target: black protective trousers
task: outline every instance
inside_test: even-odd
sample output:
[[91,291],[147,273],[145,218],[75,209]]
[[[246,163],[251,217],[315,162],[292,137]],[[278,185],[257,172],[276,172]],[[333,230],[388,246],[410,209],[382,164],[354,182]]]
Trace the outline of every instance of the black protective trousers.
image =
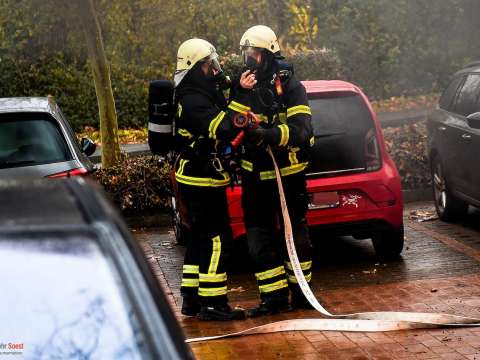
[[192,186],[178,183],[181,200],[186,208],[191,229],[191,235],[187,244],[184,261],[181,291],[182,297],[198,296],[202,306],[211,306],[227,303],[227,277],[226,270],[228,257],[232,244],[232,236],[225,187],[206,187]]
[[[260,180],[258,174],[246,171],[242,172],[242,199],[249,251],[255,263],[255,274],[262,300],[274,297],[288,296],[288,287],[294,294],[300,291],[299,287],[293,272],[286,248],[283,230],[283,222],[277,184],[275,179],[269,180]],[[311,253],[312,249],[305,217],[308,205],[308,198],[304,172],[282,177],[282,181],[292,226],[296,249],[305,276],[310,283],[311,277]]]

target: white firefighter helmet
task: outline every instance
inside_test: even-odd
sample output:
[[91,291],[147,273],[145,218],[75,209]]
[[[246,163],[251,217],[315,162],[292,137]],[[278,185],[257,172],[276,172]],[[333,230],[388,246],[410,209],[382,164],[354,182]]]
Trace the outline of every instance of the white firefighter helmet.
[[179,85],[179,84],[188,72],[190,70],[194,67],[194,65],[200,61],[206,61],[211,60],[214,66],[220,68],[220,64],[218,62],[218,56],[215,48],[212,44],[205,40],[197,38],[192,38],[182,43],[179,48],[177,54],[177,64],[174,79],[175,87]]
[[273,30],[269,27],[264,25],[256,25],[246,30],[242,37],[240,41],[240,48],[243,49],[247,47],[261,48],[269,51],[274,54],[281,50],[280,48],[277,37]]

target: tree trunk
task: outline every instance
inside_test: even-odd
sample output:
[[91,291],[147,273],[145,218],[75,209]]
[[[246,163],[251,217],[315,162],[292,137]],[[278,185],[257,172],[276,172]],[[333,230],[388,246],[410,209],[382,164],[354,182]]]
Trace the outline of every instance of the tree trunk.
[[85,36],[96,92],[99,111],[100,125],[100,135],[102,146],[102,167],[107,168],[117,164],[120,160],[120,149],[118,137],[118,127],[116,111],[111,82],[109,65],[106,58],[101,30],[94,4],[94,0],[77,0],[81,22]]

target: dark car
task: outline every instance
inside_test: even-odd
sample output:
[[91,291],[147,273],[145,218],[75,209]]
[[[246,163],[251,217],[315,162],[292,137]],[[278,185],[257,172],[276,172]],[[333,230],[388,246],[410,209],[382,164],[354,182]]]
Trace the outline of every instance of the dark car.
[[430,115],[427,122],[430,159],[435,206],[440,219],[450,221],[458,219],[465,215],[469,205],[480,206],[480,171],[478,155],[480,150],[480,61],[469,65],[454,75],[441,97],[437,107]]
[[40,98],[34,97],[26,97],[22,98],[0,98],[0,178],[11,177],[65,177],[88,174],[94,171],[94,166],[88,158],[95,150],[95,144],[87,138],[81,139],[81,145],[77,141],[76,136],[66,118],[61,111],[59,107],[51,97]]
[[21,182],[14,180],[0,180],[0,276],[1,291],[0,304],[0,338],[4,344],[12,344],[7,348],[0,348],[2,353],[18,353],[27,359],[187,359],[194,357],[184,341],[184,336],[156,279],[149,267],[142,251],[112,207],[101,194],[81,176],[70,179]]

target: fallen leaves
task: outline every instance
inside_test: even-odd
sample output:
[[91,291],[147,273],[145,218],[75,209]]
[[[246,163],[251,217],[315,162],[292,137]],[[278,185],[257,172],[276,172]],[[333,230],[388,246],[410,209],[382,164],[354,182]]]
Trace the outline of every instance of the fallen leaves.
[[410,211],[409,217],[411,220],[415,220],[418,222],[422,222],[434,220],[438,218],[438,216],[435,211],[425,210],[414,210]]
[[[146,143],[148,140],[148,131],[145,127],[140,129],[118,129],[119,143],[122,144],[131,144]],[[82,132],[77,133],[77,138],[88,137],[98,145],[102,145],[101,144],[100,134],[98,130],[89,126],[85,126]]]
[[410,97],[400,96],[371,102],[374,109],[377,113],[390,112],[419,108],[426,108],[430,107],[433,108],[437,103],[439,98],[439,94],[431,94],[429,95],[423,95]]
[[247,291],[241,286],[238,287],[234,288],[232,288],[228,289],[227,293],[239,293]]

